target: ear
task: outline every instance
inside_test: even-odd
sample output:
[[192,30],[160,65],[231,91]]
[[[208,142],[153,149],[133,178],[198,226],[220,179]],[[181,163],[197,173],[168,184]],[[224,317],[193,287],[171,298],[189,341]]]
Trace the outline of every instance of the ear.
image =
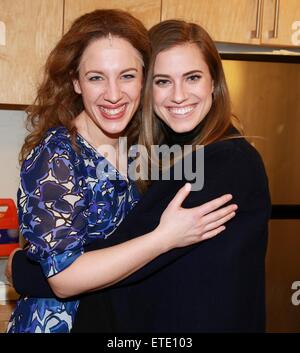
[[71,82],[73,82],[74,91],[78,94],[81,94],[82,93],[79,81],[78,79],[75,79]]

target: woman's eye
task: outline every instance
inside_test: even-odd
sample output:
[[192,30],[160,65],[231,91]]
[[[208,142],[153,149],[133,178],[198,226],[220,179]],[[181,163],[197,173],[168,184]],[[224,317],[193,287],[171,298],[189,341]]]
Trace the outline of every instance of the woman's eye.
[[90,81],[100,81],[104,79],[100,76],[96,75],[94,76],[92,76],[87,79]]
[[201,76],[199,75],[190,75],[192,76],[188,76],[187,80],[188,78],[188,82],[189,81],[195,82],[201,79]]
[[169,80],[163,79],[157,79],[159,80],[155,80],[154,83],[155,85],[160,86],[165,86],[169,84],[170,82]]
[[123,74],[121,78],[127,80],[129,80],[135,78],[135,75],[133,74],[125,74],[124,76]]

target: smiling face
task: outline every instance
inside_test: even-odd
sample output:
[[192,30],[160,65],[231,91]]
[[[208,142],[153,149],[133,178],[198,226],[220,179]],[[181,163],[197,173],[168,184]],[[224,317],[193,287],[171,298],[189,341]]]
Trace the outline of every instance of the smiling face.
[[154,109],[157,115],[170,127],[177,133],[187,132],[193,130],[205,117],[209,111],[212,104],[213,82],[208,66],[204,60],[200,50],[196,44],[188,44],[179,45],[163,51],[158,54],[155,60],[153,82],[153,93]]
[[73,81],[75,92],[82,95],[84,106],[83,115],[89,127],[95,128],[99,128],[104,137],[118,137],[125,129],[139,106],[140,101],[143,77],[143,69],[141,55],[127,40],[113,36],[109,38],[101,38],[94,41],[86,48],[82,56],[79,66],[79,78]]

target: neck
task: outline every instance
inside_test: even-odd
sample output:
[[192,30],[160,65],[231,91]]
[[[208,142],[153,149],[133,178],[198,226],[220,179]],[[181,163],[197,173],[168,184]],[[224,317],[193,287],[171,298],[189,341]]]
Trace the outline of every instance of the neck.
[[193,130],[186,132],[182,133],[178,133],[173,130],[166,124],[162,121],[161,122],[162,129],[164,133],[165,137],[165,142],[170,145],[174,145],[177,144],[181,146],[185,145],[189,145],[196,137],[200,135],[201,131],[203,128],[205,119],[203,119]]
[[105,157],[121,174],[126,175],[127,171],[127,149],[119,151],[119,135],[114,137],[106,135],[89,117],[84,111],[75,119],[75,125],[79,134],[101,155]]
[[110,136],[104,133],[94,122],[87,114],[84,110],[83,112],[78,115],[75,120],[75,125],[79,134],[83,136],[96,150],[101,150],[101,146],[105,145],[109,145],[116,148],[118,144],[118,140],[119,136]]

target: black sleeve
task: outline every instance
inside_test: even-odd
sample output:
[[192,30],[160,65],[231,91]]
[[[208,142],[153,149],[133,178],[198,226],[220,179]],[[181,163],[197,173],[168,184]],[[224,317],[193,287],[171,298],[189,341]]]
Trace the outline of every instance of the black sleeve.
[[32,261],[27,257],[26,250],[20,250],[15,253],[13,257],[12,264],[12,268],[13,284],[16,291],[20,294],[24,296],[38,297],[43,298],[48,298],[55,297],[47,280],[43,273],[40,265]]

